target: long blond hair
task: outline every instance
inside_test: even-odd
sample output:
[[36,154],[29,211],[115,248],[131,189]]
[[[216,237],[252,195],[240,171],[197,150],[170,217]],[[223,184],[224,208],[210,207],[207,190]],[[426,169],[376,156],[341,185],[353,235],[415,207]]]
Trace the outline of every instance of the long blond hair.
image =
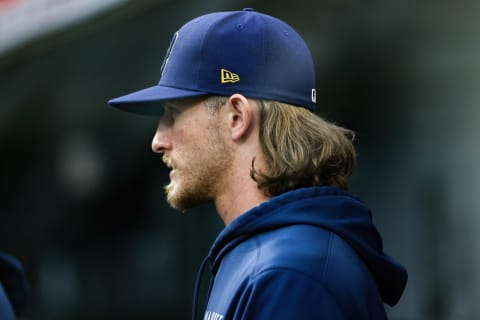
[[[274,101],[256,100],[260,111],[260,129],[259,138],[266,162],[266,172],[255,169],[255,159],[252,159],[250,174],[252,178],[265,193],[270,196],[275,196],[290,190],[312,186],[335,186],[347,190],[349,186],[348,180],[356,163],[356,153],[353,143],[355,136],[354,132],[334,124],[323,119],[305,108]],[[217,110],[226,103],[228,97],[212,96],[206,100],[207,107],[213,111]]]
[[304,108],[275,101],[265,101],[259,100],[260,114],[260,131],[259,138],[267,164],[268,172],[257,171],[252,160],[251,176],[268,195],[275,196],[290,190],[310,186],[335,186],[347,190],[349,186],[348,180],[351,175],[356,162],[356,154],[353,142],[355,136],[353,131],[338,126],[325,120]]

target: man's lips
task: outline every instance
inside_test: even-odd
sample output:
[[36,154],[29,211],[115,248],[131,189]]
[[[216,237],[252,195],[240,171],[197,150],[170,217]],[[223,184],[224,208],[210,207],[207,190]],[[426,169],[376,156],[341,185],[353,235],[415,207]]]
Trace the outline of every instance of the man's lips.
[[166,168],[173,169],[173,164],[171,158],[168,157],[164,155],[162,158],[163,163],[168,167]]
[[169,176],[170,179],[173,179],[175,175],[176,171],[175,166],[173,162],[169,156],[164,155],[162,158],[162,160],[166,166],[166,167],[170,169]]

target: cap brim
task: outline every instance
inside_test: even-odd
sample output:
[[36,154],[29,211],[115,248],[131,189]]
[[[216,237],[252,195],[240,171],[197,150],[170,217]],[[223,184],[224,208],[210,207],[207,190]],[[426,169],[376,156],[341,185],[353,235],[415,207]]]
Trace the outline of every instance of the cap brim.
[[133,113],[148,115],[160,115],[163,111],[163,102],[171,100],[181,99],[208,95],[208,93],[181,89],[157,85],[155,86],[144,89],[119,97],[109,100],[108,103],[113,106],[121,110]]

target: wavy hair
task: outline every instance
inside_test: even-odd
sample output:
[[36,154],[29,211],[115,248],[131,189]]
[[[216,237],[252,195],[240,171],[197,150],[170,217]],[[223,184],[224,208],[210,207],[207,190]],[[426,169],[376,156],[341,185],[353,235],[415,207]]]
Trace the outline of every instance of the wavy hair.
[[349,186],[348,180],[351,175],[356,162],[356,154],[353,142],[355,136],[354,132],[336,125],[325,120],[304,108],[275,101],[267,101],[259,100],[260,116],[260,141],[267,164],[268,172],[263,172],[256,169],[253,158],[250,175],[268,195],[273,196],[281,194],[287,191],[303,187],[316,186],[333,186],[347,190]]
[[[255,165],[255,158],[253,158],[250,173],[251,177],[268,196],[275,196],[294,189],[313,186],[334,186],[345,190],[349,188],[348,180],[356,163],[356,153],[353,143],[355,136],[353,131],[336,125],[323,119],[305,108],[274,101],[256,100],[260,111],[260,129],[259,138],[266,162],[266,171],[256,170]],[[228,97],[212,96],[205,101],[207,106],[213,113],[226,103]]]

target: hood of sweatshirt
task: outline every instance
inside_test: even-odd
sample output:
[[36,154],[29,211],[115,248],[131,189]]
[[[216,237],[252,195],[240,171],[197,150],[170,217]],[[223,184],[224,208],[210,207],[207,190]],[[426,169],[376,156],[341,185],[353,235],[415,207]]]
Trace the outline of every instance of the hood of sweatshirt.
[[[27,298],[30,288],[25,275],[21,262],[12,256],[2,252],[0,252],[0,290],[4,290],[13,309],[16,315],[19,316],[23,315],[26,308]],[[0,309],[0,316],[2,313]]]
[[345,240],[357,253],[368,267],[375,279],[384,302],[392,306],[398,302],[404,290],[407,279],[406,269],[393,259],[383,252],[383,245],[381,237],[373,223],[370,209],[358,198],[349,193],[333,187],[309,187],[287,192],[255,207],[238,217],[221,232],[215,241],[209,253],[209,258],[213,275],[215,275],[224,255],[246,239],[259,233],[292,225],[305,224],[315,226],[333,232]]

